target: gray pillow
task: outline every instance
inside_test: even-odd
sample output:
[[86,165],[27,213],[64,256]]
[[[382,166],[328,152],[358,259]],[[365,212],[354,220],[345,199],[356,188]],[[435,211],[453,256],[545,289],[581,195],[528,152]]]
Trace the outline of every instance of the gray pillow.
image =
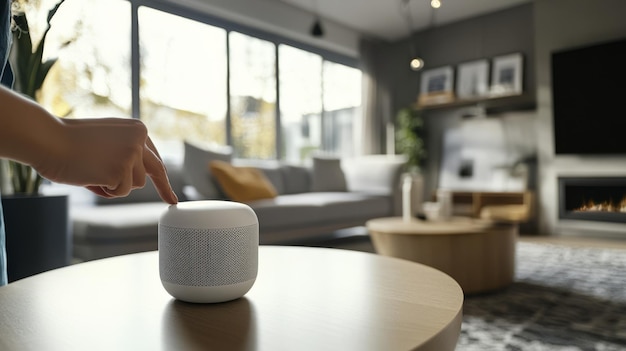
[[219,160],[227,162],[231,162],[232,158],[232,148],[224,147],[221,150],[204,148],[186,141],[184,143],[184,158],[183,165],[184,175],[186,182],[196,188],[197,191],[208,199],[221,199],[225,198],[210,173],[209,167],[209,163],[214,160]]
[[304,166],[290,165],[281,165],[281,171],[283,175],[285,194],[294,194],[310,192],[311,190],[311,169]]
[[313,156],[312,186],[311,187],[313,192],[338,192],[347,191],[346,179],[343,171],[341,167],[341,160],[338,158]]

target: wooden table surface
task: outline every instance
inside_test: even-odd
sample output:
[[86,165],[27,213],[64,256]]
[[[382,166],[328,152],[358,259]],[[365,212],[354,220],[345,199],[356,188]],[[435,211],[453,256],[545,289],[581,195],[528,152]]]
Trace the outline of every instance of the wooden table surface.
[[259,273],[255,284],[244,298],[221,304],[190,304],[174,300],[161,285],[158,273],[158,252],[151,252],[122,256],[84,263],[43,273],[0,288],[0,350],[320,350],[454,350],[460,331],[462,315],[463,293],[458,284],[448,276],[436,270],[413,262],[356,251],[302,247],[260,246]]

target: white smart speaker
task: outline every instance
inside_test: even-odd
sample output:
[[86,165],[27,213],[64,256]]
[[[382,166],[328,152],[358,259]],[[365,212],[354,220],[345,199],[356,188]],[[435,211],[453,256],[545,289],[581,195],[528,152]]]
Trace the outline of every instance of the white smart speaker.
[[158,229],[159,271],[161,281],[166,291],[174,297],[182,301],[198,303],[215,303],[237,299],[248,292],[256,280],[258,265],[259,226],[256,214],[249,206],[236,202],[208,200],[183,202],[170,206],[160,217]]

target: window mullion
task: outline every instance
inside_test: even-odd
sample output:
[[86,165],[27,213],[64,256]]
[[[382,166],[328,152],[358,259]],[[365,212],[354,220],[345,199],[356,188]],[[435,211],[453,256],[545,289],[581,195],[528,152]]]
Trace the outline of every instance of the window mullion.
[[275,80],[276,94],[275,115],[276,145],[276,157],[279,161],[283,156],[281,152],[282,146],[282,136],[280,104],[281,103],[280,96],[280,75],[279,52],[279,47],[277,43],[274,43],[275,49]]
[[134,2],[131,2],[131,95],[132,93],[131,102],[131,114],[133,118],[140,119],[140,83],[140,52],[138,14],[138,10],[139,6]]
[[226,38],[226,56],[227,54],[226,63],[226,91],[227,99],[225,125],[226,131],[226,144],[234,148],[232,135],[231,96],[231,44],[230,37],[231,31],[227,29]]

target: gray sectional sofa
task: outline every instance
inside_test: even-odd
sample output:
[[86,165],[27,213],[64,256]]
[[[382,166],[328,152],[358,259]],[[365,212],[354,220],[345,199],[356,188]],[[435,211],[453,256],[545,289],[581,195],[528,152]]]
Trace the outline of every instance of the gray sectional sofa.
[[[291,244],[326,236],[334,230],[363,225],[368,219],[401,214],[400,179],[405,159],[400,156],[372,155],[340,160],[331,158],[315,157],[312,165],[305,166],[266,162],[253,163],[232,159],[232,155],[228,149],[217,151],[186,143],[183,163],[167,163],[168,173],[173,187],[181,201],[212,199],[226,200],[217,183],[210,173],[208,165],[211,160],[217,159],[239,165],[259,168],[276,189],[278,196],[274,198],[257,200],[248,203],[256,213],[259,220],[260,244]],[[88,260],[130,253],[157,249],[157,227],[159,216],[169,206],[160,200],[152,184],[148,182],[145,188],[133,191],[127,198],[113,199],[100,198],[83,189],[75,188],[70,195],[70,217],[73,233],[74,257],[80,260]]]

